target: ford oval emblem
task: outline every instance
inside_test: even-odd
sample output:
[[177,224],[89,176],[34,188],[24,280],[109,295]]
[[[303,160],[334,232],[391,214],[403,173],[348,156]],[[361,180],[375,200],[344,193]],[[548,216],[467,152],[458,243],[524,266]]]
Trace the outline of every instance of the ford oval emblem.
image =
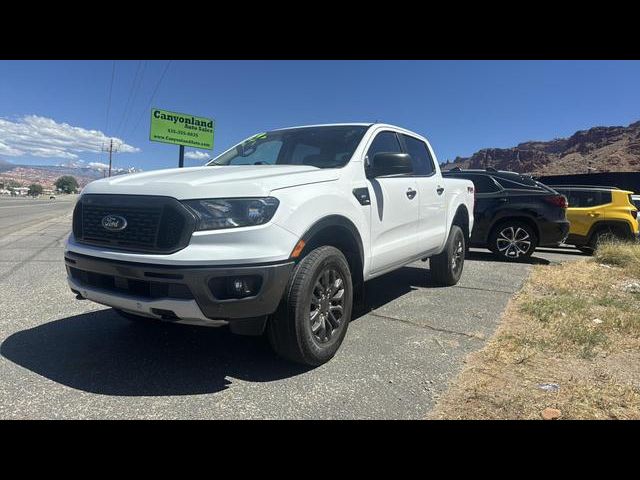
[[103,228],[106,230],[115,232],[116,231],[120,231],[124,230],[127,226],[127,221],[124,217],[116,215],[108,215],[103,217],[101,223]]

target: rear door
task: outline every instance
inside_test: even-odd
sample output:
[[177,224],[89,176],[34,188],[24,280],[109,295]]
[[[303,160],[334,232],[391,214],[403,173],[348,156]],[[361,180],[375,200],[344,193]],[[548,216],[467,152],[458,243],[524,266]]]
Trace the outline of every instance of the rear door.
[[[564,189],[558,191],[567,197],[568,201],[568,206],[566,214],[570,224],[570,234],[585,237],[588,235],[591,228],[596,222],[605,220],[605,205],[611,203],[611,196],[610,192],[596,190]],[[603,196],[603,193],[608,195]]]
[[414,176],[417,183],[418,194],[419,216],[417,239],[418,245],[418,254],[440,249],[444,243],[447,228],[444,185],[441,175],[437,173],[433,159],[425,142],[415,137],[404,134],[400,134],[404,149],[412,157],[414,172]]
[[[419,217],[419,194],[415,177],[411,175],[393,175],[384,177],[366,178],[371,194],[371,239],[372,273],[381,272],[403,263],[408,259],[417,256],[418,246],[417,240]],[[397,153],[403,153],[396,133],[391,131],[381,131],[375,136],[367,150],[366,156],[371,161],[375,154],[384,152]]]

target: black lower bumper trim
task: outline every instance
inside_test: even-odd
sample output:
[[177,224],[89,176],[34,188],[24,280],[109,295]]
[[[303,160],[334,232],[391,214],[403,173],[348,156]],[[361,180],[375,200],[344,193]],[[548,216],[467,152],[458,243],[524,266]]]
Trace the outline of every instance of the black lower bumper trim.
[[[212,319],[231,320],[269,315],[276,310],[280,301],[294,265],[293,261],[270,264],[231,266],[183,266],[146,264],[111,260],[79,254],[67,250],[65,254],[65,262],[69,273],[71,268],[86,272],[122,278],[129,280],[147,282],[151,279],[156,283],[182,284],[188,288],[205,316]],[[220,300],[214,297],[209,287],[209,280],[218,277],[250,276],[249,275],[261,276],[262,280],[260,289],[254,296],[238,299]]]
[[569,233],[570,225],[569,221],[557,221],[555,222],[541,222],[538,224],[540,237],[539,240],[538,245],[544,247],[551,247],[559,245],[565,241]]

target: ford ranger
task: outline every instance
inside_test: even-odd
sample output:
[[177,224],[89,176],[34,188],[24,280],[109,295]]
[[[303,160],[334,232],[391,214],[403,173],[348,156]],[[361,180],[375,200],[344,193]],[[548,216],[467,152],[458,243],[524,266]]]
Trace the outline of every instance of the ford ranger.
[[402,128],[384,124],[337,124],[288,128],[254,135],[217,156],[205,166],[144,172],[101,179],[87,185],[74,208],[72,232],[66,242],[64,254],[70,288],[77,297],[113,307],[122,317],[139,322],[151,319],[211,326],[228,325],[233,333],[258,335],[266,333],[275,351],[286,359],[309,365],[320,365],[333,357],[345,337],[354,304],[362,300],[365,282],[415,261],[429,259],[431,280],[442,285],[456,285],[462,273],[466,248],[473,225],[474,193],[472,181],[442,177],[434,152],[426,138]]

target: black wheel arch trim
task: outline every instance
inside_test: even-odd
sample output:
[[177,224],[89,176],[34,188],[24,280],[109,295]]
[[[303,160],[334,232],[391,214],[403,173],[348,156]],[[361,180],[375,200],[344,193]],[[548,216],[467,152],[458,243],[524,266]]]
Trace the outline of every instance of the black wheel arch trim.
[[353,222],[344,216],[338,215],[329,215],[317,221],[302,235],[301,239],[306,244],[317,234],[326,228],[335,227],[339,227],[346,228],[352,235],[356,242],[360,259],[362,265],[364,265],[364,249],[362,239],[357,228]]
[[604,228],[610,227],[616,228],[620,228],[624,229],[626,236],[630,238],[633,236],[633,230],[630,224],[623,220],[602,220],[596,222],[591,226],[587,235],[587,244],[592,240],[593,235]]
[[[469,243],[471,236],[471,231],[469,227],[470,222],[469,217],[469,211],[465,204],[462,204],[458,206],[449,226],[449,231],[451,231],[451,227],[454,225],[460,226],[465,236],[465,242]],[[460,216],[465,218],[465,225],[458,225],[455,220]],[[466,226],[466,231],[464,230]]]

